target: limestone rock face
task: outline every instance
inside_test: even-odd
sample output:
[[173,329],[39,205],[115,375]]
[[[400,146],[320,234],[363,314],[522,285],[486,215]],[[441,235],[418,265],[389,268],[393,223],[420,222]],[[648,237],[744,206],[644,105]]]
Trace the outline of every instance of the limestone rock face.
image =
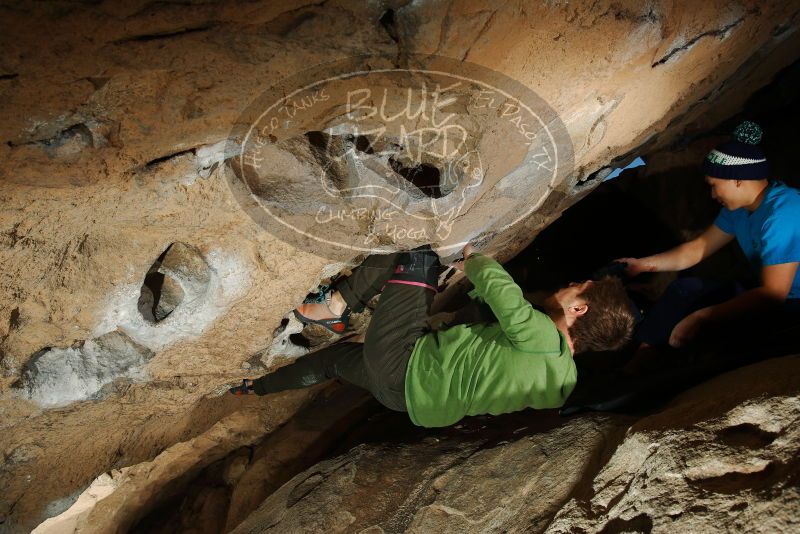
[[571,500],[559,512],[547,531],[557,533],[576,531],[597,532],[615,529],[643,531],[662,531],[670,529],[688,532],[732,531],[777,532],[796,530],[800,522],[797,512],[800,496],[798,486],[800,438],[796,424],[800,409],[797,384],[798,356],[769,361],[725,375],[684,395],[665,411],[639,421],[628,430],[626,437],[593,481],[587,497]]
[[[525,428],[509,442],[492,443],[483,439],[476,440],[429,438],[408,446],[362,445],[339,457],[318,465],[296,477],[267,499],[261,507],[234,531],[238,533],[273,532],[513,532],[541,531],[602,449],[605,442],[616,430],[615,422],[593,417],[545,433],[525,436]],[[561,445],[571,438],[570,447]]]
[[[386,252],[428,240],[454,254],[459,240],[478,237],[482,248],[504,261],[532,240],[535,234],[596,186],[610,167],[719,122],[798,54],[800,1],[746,2],[544,2],[501,5],[487,1],[304,1],[162,2],[117,0],[99,3],[20,2],[0,7],[0,159],[0,454],[0,529],[22,533],[63,510],[101,473],[149,461],[173,445],[196,438],[239,409],[218,395],[244,375],[254,376],[307,351],[281,319],[321,280],[359,262],[365,250],[321,247],[313,237],[288,239],[266,229],[250,208],[291,202],[293,207],[316,208],[303,187],[318,184],[320,168],[341,202],[349,185],[399,187],[407,217],[445,217],[424,227],[429,234],[398,233],[377,220],[340,217],[336,235],[364,240]],[[427,131],[420,116],[381,136],[357,131],[340,100],[297,101],[289,114],[315,103],[312,129],[256,138],[271,158],[262,175],[236,163],[236,152],[248,144],[234,135],[244,113],[270,87],[281,93],[300,72],[347,60],[365,71],[424,71],[435,83],[434,67],[456,63],[534,95],[544,105],[540,130],[525,130],[522,118],[503,106],[475,112],[481,91],[476,81],[443,107],[469,139],[455,152],[433,157],[424,136],[398,147],[399,129]],[[252,422],[267,431],[288,418],[301,403],[279,401]],[[557,172],[539,176],[539,149],[568,151],[570,163]],[[550,144],[510,143],[507,133],[532,135],[551,129],[562,133]],[[389,109],[403,109],[408,93],[385,77]],[[353,161],[320,150],[319,139],[334,140],[323,147],[360,155]],[[241,184],[252,177],[254,195],[242,194]],[[372,131],[388,121],[369,119]]]
[[[800,356],[772,360],[726,374],[679,397],[666,410],[633,423],[619,416],[580,415],[552,428],[521,428],[497,442],[486,438],[492,432],[473,428],[482,439],[469,439],[469,433],[441,435],[406,444],[365,444],[301,473],[273,494],[233,532],[239,533],[284,532],[549,532],[712,532],[721,531],[786,532],[797,530],[800,495],[797,484],[800,438],[795,425],[800,408],[797,383],[800,376]],[[531,417],[541,423],[547,416]]]

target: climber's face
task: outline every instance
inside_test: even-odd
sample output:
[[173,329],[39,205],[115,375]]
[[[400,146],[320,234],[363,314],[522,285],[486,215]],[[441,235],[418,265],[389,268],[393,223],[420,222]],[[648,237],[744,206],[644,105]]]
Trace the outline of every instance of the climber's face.
[[575,282],[569,283],[567,287],[562,288],[554,294],[555,298],[566,307],[575,303],[576,302],[581,300],[581,295],[585,289],[587,289],[593,282],[588,280],[583,282]]
[[582,293],[592,285],[593,281],[585,281],[580,283],[574,282],[563,288],[555,292],[544,305],[563,310],[564,315],[566,319],[567,326],[571,326],[575,319],[588,311],[588,302],[583,298]]

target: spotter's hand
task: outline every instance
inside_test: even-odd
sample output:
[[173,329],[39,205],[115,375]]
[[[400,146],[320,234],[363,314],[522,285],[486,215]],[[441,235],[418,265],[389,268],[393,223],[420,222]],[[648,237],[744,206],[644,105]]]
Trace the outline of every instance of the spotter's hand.
[[618,258],[613,261],[626,264],[625,273],[629,276],[633,277],[645,272],[655,272],[657,267],[637,258]]

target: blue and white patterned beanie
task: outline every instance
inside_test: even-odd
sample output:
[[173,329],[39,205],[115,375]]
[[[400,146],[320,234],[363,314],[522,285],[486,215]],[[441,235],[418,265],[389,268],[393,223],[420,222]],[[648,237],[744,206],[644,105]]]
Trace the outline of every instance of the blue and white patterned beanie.
[[762,136],[762,131],[758,124],[748,121],[744,121],[736,127],[733,133],[733,139],[717,147],[708,154],[703,163],[703,169],[706,175],[714,178],[742,180],[756,180],[767,179],[769,175],[769,168],[764,152],[758,145]]

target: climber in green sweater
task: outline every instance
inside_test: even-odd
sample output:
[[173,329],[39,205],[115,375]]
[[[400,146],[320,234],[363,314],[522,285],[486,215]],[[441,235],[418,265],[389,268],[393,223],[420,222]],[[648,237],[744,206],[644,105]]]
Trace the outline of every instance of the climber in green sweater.
[[576,384],[577,372],[572,356],[579,351],[617,350],[629,340],[635,318],[621,282],[615,278],[571,284],[547,297],[540,311],[524,298],[522,291],[498,262],[466,245],[462,261],[453,265],[463,270],[475,288],[469,295],[489,306],[497,322],[459,325],[437,331],[428,329],[427,317],[437,286],[440,265],[437,254],[427,246],[388,255],[373,255],[318,302],[308,302],[295,309],[295,315],[305,323],[317,323],[339,334],[346,330],[350,311],[361,311],[372,297],[381,292],[363,343],[338,342],[253,381],[246,379],[230,392],[236,394],[266,394],[309,386],[333,378],[341,378],[370,391],[387,408],[407,412],[414,424],[430,428],[451,425],[468,415],[501,414],[529,408],[554,408],[562,406]]

